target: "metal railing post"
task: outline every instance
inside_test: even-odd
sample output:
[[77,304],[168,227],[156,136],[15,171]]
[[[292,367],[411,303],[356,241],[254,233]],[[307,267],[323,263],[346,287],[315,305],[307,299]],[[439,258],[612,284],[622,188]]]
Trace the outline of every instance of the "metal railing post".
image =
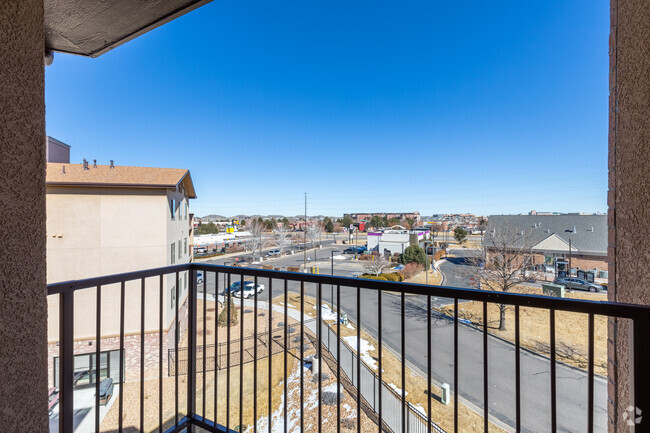
[[[196,325],[197,317],[197,270],[192,267],[189,272],[190,276],[189,292],[188,297],[188,353],[187,372],[188,376],[187,383],[188,388],[187,403],[187,416],[191,421],[196,414],[196,352],[197,338],[196,334],[197,324]],[[194,431],[192,425],[190,431]]]
[[650,431],[650,347],[648,344],[648,336],[650,333],[650,319],[633,319],[631,323],[630,371],[632,376],[630,381],[631,387],[631,396],[632,406],[628,409],[627,416],[627,424],[634,427],[634,432],[637,433]]
[[74,428],[73,423],[74,415],[73,398],[74,352],[74,291],[72,289],[61,292],[59,296],[59,335],[60,343],[59,400],[59,433],[72,433]]

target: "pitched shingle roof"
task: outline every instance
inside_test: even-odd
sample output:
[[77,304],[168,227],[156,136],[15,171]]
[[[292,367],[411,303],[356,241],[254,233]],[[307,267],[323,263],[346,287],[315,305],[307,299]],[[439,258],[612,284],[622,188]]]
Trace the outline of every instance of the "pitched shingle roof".
[[[535,246],[550,236],[555,235],[567,243],[571,240],[572,248],[585,253],[595,253],[601,255],[607,254],[607,215],[570,215],[491,215],[488,219],[488,224],[485,234],[484,244],[488,245],[490,236],[493,230],[525,230],[530,236],[530,242]],[[576,232],[572,233],[575,225]]]
[[[197,198],[189,171],[185,169],[143,167],[121,166],[117,165],[113,168],[107,165],[98,165],[94,167],[90,163],[88,170],[84,170],[83,164],[47,163],[46,184],[54,186],[93,186],[116,187],[163,188],[175,188],[182,183],[190,198]],[[65,165],[65,174],[62,170]]]

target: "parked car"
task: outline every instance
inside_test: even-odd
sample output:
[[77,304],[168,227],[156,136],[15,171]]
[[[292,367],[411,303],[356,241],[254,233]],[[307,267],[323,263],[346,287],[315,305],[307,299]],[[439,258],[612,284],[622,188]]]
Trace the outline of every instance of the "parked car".
[[[239,297],[241,296],[240,292],[242,291],[241,285],[241,281],[234,281],[230,286],[230,287],[222,292],[222,295],[226,296],[229,290],[234,296]],[[248,298],[254,294],[254,282],[250,281],[244,281],[244,297]],[[257,284],[257,292],[259,293],[264,290],[265,286],[262,284]]]
[[343,253],[348,254],[361,254],[363,253],[368,249],[364,246],[352,246],[354,247],[350,247],[344,250]]
[[269,250],[267,254],[266,255],[267,257],[281,255],[281,251],[278,249],[272,249],[274,250]]
[[[259,284],[258,283],[256,287],[254,282],[244,282],[243,289],[242,291],[240,280],[232,283],[229,289],[233,297],[241,297],[248,298],[254,296],[255,292],[259,293],[263,291],[265,287],[263,284]],[[225,291],[223,295],[228,295]]]
[[203,284],[204,280],[204,278],[203,271],[197,271],[197,284]]
[[573,277],[564,277],[562,278],[556,278],[554,282],[556,284],[564,286],[566,288],[572,289],[587,290],[591,292],[599,292],[603,290],[603,286],[599,285],[600,284],[590,282],[586,280]]

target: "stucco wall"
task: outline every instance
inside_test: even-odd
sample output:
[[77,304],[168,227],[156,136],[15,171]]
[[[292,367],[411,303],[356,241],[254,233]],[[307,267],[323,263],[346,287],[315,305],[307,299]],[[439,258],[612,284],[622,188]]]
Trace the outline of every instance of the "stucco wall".
[[43,49],[44,45],[43,0],[5,0],[0,8],[0,108],[0,241],[2,245],[0,249],[0,336],[0,426],[11,431],[44,432],[48,430],[47,404],[47,374],[45,232],[45,125]]
[[[644,275],[650,264],[650,248],[647,243],[650,238],[650,191],[649,177],[650,147],[650,3],[646,0],[611,0],[609,136],[609,190],[608,194],[609,258],[610,289],[608,294],[610,301],[650,304],[650,292]],[[629,429],[623,422],[623,412],[629,404],[629,350],[627,338],[629,329],[627,321],[612,321],[609,326],[609,412],[611,432],[621,432]]]
[[[179,234],[172,239],[176,241],[181,239],[183,226],[187,237],[187,221],[171,221],[167,204],[168,194],[164,189],[107,188],[93,188],[49,186],[47,192],[47,253],[48,273],[47,279],[49,283],[130,272],[166,266],[170,259],[170,225],[175,226]],[[96,290],[92,288],[75,293],[75,339],[86,339],[95,337],[96,309]],[[102,287],[102,315],[101,332],[103,336],[119,336],[120,322],[120,284],[115,284]],[[140,281],[128,281],[125,286],[125,334],[140,333]],[[159,277],[145,279],[145,330],[157,332],[159,325]],[[49,296],[48,340],[52,342],[58,340],[58,298]],[[173,319],[169,314],[169,294],[174,277],[163,279],[163,311],[167,312],[164,322],[166,326]],[[183,260],[177,259],[176,264],[188,262],[188,255],[184,253]]]

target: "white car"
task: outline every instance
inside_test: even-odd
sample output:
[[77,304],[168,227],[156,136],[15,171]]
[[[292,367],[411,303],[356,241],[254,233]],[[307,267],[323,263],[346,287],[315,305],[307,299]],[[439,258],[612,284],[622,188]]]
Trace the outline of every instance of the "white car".
[[243,292],[243,298],[250,298],[254,296],[256,291],[259,295],[265,288],[263,284],[258,284],[255,291],[255,284],[252,282],[245,282],[243,290],[233,290],[231,294],[235,297],[241,297]]

